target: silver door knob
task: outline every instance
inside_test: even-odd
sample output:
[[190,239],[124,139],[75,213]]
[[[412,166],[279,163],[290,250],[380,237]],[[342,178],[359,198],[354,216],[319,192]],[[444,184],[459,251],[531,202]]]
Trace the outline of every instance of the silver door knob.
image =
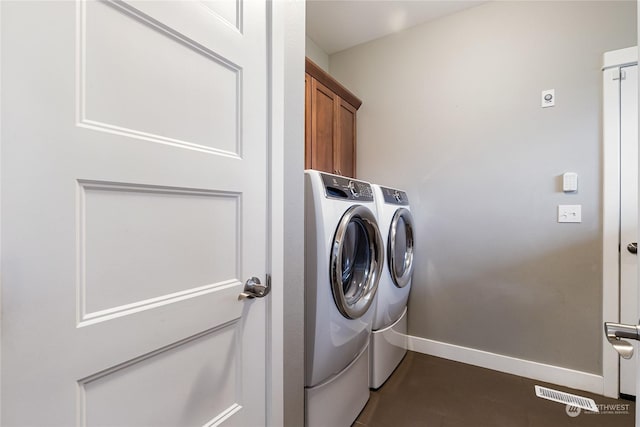
[[627,249],[630,253],[635,254],[637,254],[637,242],[632,242],[627,245]]
[[627,341],[620,339],[625,338],[635,340],[640,340],[640,325],[632,325],[607,322],[604,325],[605,334],[609,342],[620,355],[623,359],[628,359],[632,357],[634,350],[633,345]]
[[244,290],[238,295],[238,300],[258,298],[262,298],[266,296],[270,291],[271,285],[270,277],[268,274],[267,279],[267,285],[262,285],[260,279],[256,277],[252,277],[245,282]]

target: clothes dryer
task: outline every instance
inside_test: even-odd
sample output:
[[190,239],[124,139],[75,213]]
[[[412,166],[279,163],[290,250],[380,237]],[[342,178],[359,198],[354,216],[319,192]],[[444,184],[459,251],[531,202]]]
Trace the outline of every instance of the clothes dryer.
[[373,305],[384,260],[384,248],[375,213],[376,207],[371,185],[367,182],[307,169],[305,173],[305,414],[306,427],[327,426],[351,426],[369,398],[369,342],[374,312]]
[[386,253],[386,260],[381,277],[375,304],[376,310],[374,318],[370,349],[370,388],[377,389],[385,382],[406,354],[408,345],[407,330],[407,303],[412,279],[414,242],[413,221],[406,192],[373,184],[373,189],[376,202],[379,225]]

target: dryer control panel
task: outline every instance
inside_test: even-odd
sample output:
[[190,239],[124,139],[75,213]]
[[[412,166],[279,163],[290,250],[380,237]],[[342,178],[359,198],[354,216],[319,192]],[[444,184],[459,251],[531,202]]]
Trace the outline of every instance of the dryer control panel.
[[326,174],[321,174],[325,190],[326,197],[331,198],[349,200],[354,200],[372,202],[374,199],[372,188],[369,183],[344,177]]
[[384,197],[385,203],[389,204],[398,205],[409,205],[408,197],[405,191],[398,190],[394,189],[380,186]]

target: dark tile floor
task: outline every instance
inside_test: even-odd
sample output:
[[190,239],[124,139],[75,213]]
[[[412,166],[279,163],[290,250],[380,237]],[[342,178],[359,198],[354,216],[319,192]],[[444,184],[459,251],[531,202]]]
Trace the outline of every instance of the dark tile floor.
[[[410,351],[395,372],[379,390],[372,392],[369,401],[352,427],[410,427],[414,426],[435,427],[553,427],[576,426],[603,427],[634,427],[635,403],[631,401],[610,399],[601,396],[447,360]],[[620,408],[623,414],[596,414],[583,411],[577,416],[571,417],[567,414],[565,405],[536,397],[534,389],[535,384],[594,399],[597,404],[620,404],[629,406]]]

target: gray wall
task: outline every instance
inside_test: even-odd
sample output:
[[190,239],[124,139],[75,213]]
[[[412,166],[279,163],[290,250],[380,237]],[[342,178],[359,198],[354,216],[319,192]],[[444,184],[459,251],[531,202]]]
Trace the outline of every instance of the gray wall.
[[307,35],[305,39],[306,44],[305,49],[305,55],[325,71],[329,73],[329,55],[312,40]]
[[[636,44],[636,2],[491,2],[331,56],[330,72],[364,101],[358,113],[358,171],[361,178],[408,190],[417,228],[416,268],[409,306],[409,331],[411,335],[597,374],[602,373],[601,256],[601,65],[603,52]],[[557,224],[557,204],[582,204],[582,224]],[[563,194],[558,176],[567,171],[579,173],[579,193]],[[554,88],[557,106],[545,109],[540,108],[541,90]]]

